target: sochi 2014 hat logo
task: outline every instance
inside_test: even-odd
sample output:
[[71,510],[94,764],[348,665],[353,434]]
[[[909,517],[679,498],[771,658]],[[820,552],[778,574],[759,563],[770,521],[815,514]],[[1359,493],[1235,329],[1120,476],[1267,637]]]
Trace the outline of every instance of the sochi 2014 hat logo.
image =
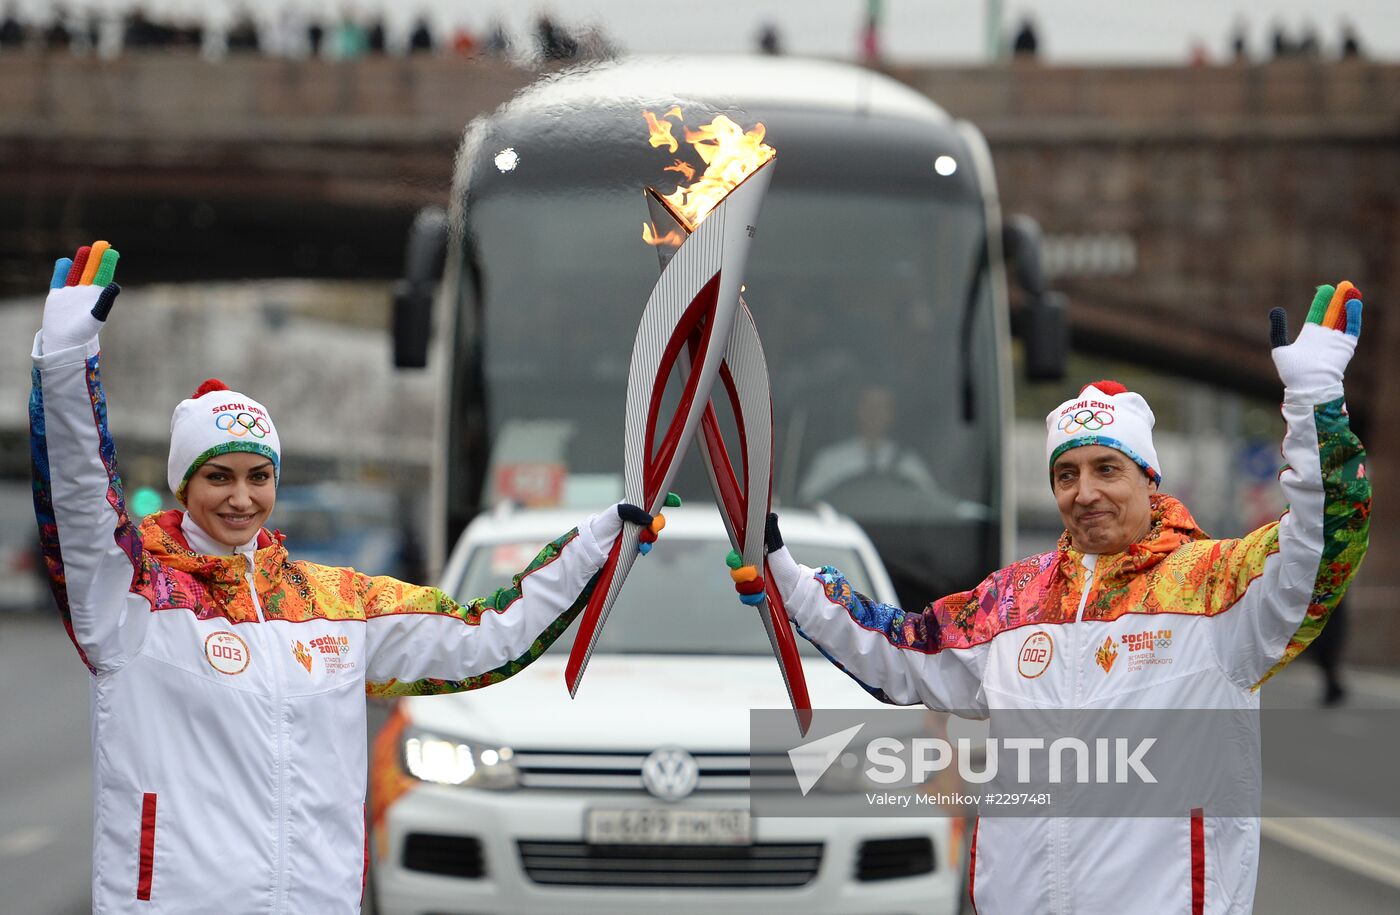
[[236,438],[248,436],[257,439],[265,438],[272,430],[265,413],[255,406],[238,403],[216,405],[212,411],[216,428],[220,431]]
[[232,632],[224,630],[211,633],[205,640],[204,647],[206,658],[213,668],[223,674],[234,675],[242,673],[247,667],[251,659],[248,647],[244,640]]
[[[1095,432],[1101,430],[1115,421],[1111,405],[1094,404],[1090,407],[1081,408],[1072,412],[1066,411],[1060,418],[1056,427],[1062,432],[1073,435],[1081,431]],[[1093,406],[1107,406],[1109,409],[1094,409]]]
[[1036,678],[1045,672],[1053,656],[1053,641],[1047,633],[1038,630],[1026,639],[1018,655],[1018,670],[1023,677]]

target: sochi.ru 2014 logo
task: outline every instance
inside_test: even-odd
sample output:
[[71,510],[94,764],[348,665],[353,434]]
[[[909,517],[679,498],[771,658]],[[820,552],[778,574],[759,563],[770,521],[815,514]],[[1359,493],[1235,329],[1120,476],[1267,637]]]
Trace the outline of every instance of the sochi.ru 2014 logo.
[[324,666],[326,674],[332,674],[340,671],[353,669],[355,665],[353,660],[349,656],[351,649],[351,644],[348,636],[340,635],[323,635],[310,640],[310,648],[318,650],[323,657]]
[[1127,671],[1141,670],[1147,667],[1172,664],[1174,660],[1169,650],[1173,643],[1173,632],[1169,629],[1158,629],[1132,633],[1125,633],[1122,637],[1122,643],[1128,654]]
[[241,674],[247,667],[251,659],[247,644],[237,635],[227,630],[220,630],[207,635],[204,645],[204,652],[209,663],[218,672],[229,675]]

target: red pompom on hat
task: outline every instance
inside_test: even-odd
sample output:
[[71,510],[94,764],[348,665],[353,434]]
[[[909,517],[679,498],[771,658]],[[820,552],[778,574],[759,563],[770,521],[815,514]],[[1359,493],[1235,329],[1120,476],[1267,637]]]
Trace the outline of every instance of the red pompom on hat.
[[226,384],[216,378],[209,378],[200,384],[189,399],[197,399],[208,393],[216,391],[225,391],[229,390]]
[[1122,383],[1112,380],[1101,380],[1092,382],[1080,389],[1079,394],[1082,395],[1088,388],[1093,387],[1105,394],[1112,395],[1127,393],[1128,389]]

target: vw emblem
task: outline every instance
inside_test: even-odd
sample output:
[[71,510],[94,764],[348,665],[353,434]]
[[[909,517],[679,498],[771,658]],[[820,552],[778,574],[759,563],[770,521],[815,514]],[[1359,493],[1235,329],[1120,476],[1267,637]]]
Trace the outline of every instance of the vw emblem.
[[690,754],[680,748],[663,748],[654,752],[647,757],[642,766],[642,781],[649,792],[660,799],[672,801],[687,797],[695,788],[698,781],[698,765]]

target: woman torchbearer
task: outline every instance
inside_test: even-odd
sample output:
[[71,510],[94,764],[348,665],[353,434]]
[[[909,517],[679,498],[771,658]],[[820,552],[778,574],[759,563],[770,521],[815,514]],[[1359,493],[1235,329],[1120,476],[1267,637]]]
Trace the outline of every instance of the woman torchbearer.
[[438,589],[292,559],[282,537],[264,527],[274,507],[284,456],[273,417],[264,405],[211,379],[174,409],[167,482],[184,509],[156,513],[137,525],[126,512],[100,375],[99,334],[120,289],[112,281],[118,252],[99,242],[57,262],[34,349],[30,409],[35,501],[45,558],[62,619],[91,675],[95,783],[93,901],[98,912],[330,913],[359,911],[365,871],[366,697],[446,693],[488,686],[521,671],[561,635],[584,605],[625,518],[650,525],[652,518],[629,504],[609,507],[545,546],[509,587],[461,605]]

